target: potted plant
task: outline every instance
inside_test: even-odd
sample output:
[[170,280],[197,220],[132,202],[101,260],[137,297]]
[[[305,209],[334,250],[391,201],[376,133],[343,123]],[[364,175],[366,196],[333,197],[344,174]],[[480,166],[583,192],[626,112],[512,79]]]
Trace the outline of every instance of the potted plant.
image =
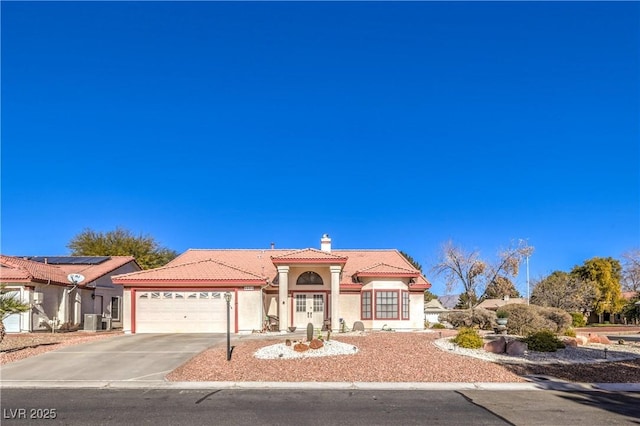
[[497,316],[496,323],[499,325],[505,325],[507,324],[507,320],[509,316],[509,312],[503,310],[500,310],[496,311],[496,318]]

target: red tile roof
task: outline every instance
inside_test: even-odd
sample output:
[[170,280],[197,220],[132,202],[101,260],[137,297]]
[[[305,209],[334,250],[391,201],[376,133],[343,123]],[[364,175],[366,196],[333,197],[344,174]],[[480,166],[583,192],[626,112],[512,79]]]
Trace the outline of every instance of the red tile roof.
[[266,277],[242,269],[213,259],[207,259],[188,263],[172,264],[159,268],[117,275],[112,278],[115,284],[128,284],[133,283],[138,285],[143,284],[154,285],[163,283],[168,284],[178,284],[227,285],[234,283],[244,285],[266,285],[267,281]]
[[343,256],[339,256],[333,253],[323,251],[315,249],[309,248],[307,249],[299,250],[276,256],[271,256],[272,261],[275,265],[280,264],[342,264],[346,263],[347,258]]
[[[300,259],[302,263],[312,263],[312,259],[328,260],[325,264],[344,261],[341,284],[341,288],[346,289],[353,285],[352,276],[357,272],[372,268],[381,274],[375,276],[385,276],[383,269],[391,276],[396,277],[398,273],[408,276],[415,277],[415,283],[410,287],[414,290],[425,290],[431,287],[428,281],[397,250],[390,249],[370,250],[332,250],[331,253],[313,249],[296,250],[278,249],[190,249],[180,255],[164,267],[153,271],[166,270],[167,267],[209,260],[215,261],[230,267],[267,279],[271,282],[277,278],[276,264],[293,263]],[[165,280],[163,271],[153,279],[158,281]],[[120,275],[114,279],[114,283],[123,283],[120,278],[126,275]],[[130,276],[127,283],[135,283],[133,274],[125,274]],[[135,275],[141,279],[136,281],[147,282],[142,275]]]
[[98,279],[131,262],[132,262],[139,268],[133,256],[112,256],[107,260],[97,265],[77,264],[57,264],[55,265],[29,260],[19,257],[0,255],[0,263],[3,267],[0,270],[0,279],[4,282],[10,281],[17,282],[41,282],[62,285],[69,285],[70,283],[66,276],[72,273],[79,273],[85,276],[85,280],[79,285],[82,287]]
[[69,285],[66,273],[58,267],[34,261],[26,260],[22,258],[4,255],[0,255],[0,263],[2,266],[0,269],[0,279],[3,283],[10,282],[32,282],[49,283],[59,285]]
[[355,272],[353,276],[360,277],[414,277],[414,278],[419,276],[420,272],[414,269],[412,270],[395,266],[390,265],[383,263],[379,263]]

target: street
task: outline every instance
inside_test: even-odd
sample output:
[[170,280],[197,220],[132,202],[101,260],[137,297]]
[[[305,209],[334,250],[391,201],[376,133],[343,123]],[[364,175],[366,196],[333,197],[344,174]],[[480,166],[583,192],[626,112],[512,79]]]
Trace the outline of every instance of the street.
[[216,424],[223,425],[303,425],[424,425],[457,425],[464,424],[485,425],[602,425],[638,424],[640,417],[640,394],[619,392],[547,391],[482,390],[444,391],[283,390],[232,390],[210,389],[189,390],[119,389],[2,389],[1,424],[32,424],[99,425],[143,424],[188,425]]

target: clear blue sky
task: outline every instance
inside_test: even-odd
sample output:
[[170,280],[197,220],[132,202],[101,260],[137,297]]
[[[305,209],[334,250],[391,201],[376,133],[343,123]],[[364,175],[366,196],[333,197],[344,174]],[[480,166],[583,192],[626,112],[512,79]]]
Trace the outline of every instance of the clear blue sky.
[[[85,228],[108,232],[118,226],[155,237],[162,245],[181,252],[189,248],[268,248],[272,241],[279,248],[318,248],[321,234],[330,233],[335,248],[397,248],[407,252],[422,264],[436,294],[444,294],[443,284],[429,272],[442,243],[450,239],[489,258],[512,240],[526,239],[537,249],[530,260],[531,279],[559,270],[567,270],[593,256],[619,256],[640,244],[640,128],[640,3],[578,2],[372,2],[188,2],[6,2],[1,2],[2,46],[1,252],[10,255],[64,255],[68,241]],[[526,293],[525,273],[516,282]]]

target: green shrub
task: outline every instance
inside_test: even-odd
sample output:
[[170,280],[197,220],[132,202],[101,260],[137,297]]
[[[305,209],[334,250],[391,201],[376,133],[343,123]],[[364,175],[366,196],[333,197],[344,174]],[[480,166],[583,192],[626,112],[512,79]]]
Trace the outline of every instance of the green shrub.
[[565,331],[564,335],[570,337],[576,337],[576,332],[573,328],[569,328]]
[[443,324],[439,323],[435,323],[430,327],[433,329],[444,329],[446,328]]
[[496,317],[499,318],[508,318],[509,316],[509,312],[507,311],[501,310],[497,310],[496,313]]
[[476,349],[483,347],[483,340],[476,330],[468,327],[461,327],[454,339],[452,339],[452,342],[463,348]]
[[527,343],[529,350],[541,352],[554,352],[558,349],[565,348],[565,346],[551,330],[542,330],[537,332],[529,334],[530,335],[520,340]]
[[570,314],[572,318],[572,327],[585,327],[586,325],[586,320],[583,314],[579,312],[572,312]]

